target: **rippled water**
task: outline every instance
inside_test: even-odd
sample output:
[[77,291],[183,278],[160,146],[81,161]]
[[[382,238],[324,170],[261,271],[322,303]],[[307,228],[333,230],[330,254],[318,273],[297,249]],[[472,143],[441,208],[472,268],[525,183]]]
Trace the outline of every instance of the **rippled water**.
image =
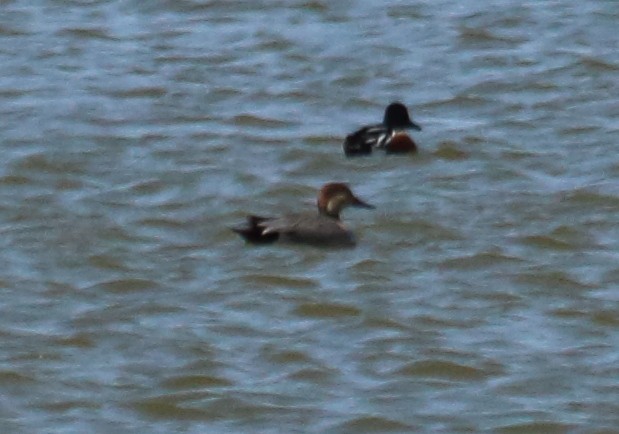
[[[479,2],[269,1],[7,1],[0,2],[0,243],[2,302],[0,306],[0,425],[4,433],[129,432],[167,433],[244,432],[390,432],[619,433],[619,158],[616,151],[619,134],[619,11],[616,0],[526,2],[505,0]],[[250,212],[266,214],[312,207],[317,187],[330,180],[346,181],[377,210],[349,210],[344,217],[360,238],[356,250],[329,250],[291,246],[249,247],[227,229]],[[385,104],[395,99],[407,103],[424,130],[414,135],[422,151],[416,155],[344,159],[341,138],[359,125],[380,121]]]

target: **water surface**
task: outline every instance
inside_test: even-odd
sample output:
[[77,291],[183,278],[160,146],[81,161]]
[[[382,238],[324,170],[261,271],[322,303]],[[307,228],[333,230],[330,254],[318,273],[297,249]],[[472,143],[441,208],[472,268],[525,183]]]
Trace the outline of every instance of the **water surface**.
[[[144,432],[155,433],[254,432],[392,432],[619,433],[619,228],[619,197],[618,12],[615,1],[524,2],[507,0],[481,2],[265,1],[8,1],[3,2],[0,17],[0,248],[2,300],[0,304],[0,425],[5,433]],[[360,237],[354,250],[328,250],[294,246],[247,247],[229,228],[249,212],[267,214],[312,207],[317,188],[329,180],[348,181],[356,193],[378,209],[346,211],[344,218]],[[406,102],[423,131],[414,133],[421,150],[417,155],[345,159],[340,146],[344,136],[358,126],[380,120],[385,106],[394,99]]]

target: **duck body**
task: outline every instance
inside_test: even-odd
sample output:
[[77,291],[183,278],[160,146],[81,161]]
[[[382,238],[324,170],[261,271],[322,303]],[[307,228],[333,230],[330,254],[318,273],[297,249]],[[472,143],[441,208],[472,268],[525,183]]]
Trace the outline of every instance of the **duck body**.
[[391,154],[409,153],[417,151],[417,146],[415,142],[410,135],[403,131],[399,131],[393,133],[385,142],[385,143],[376,147],[384,148],[386,153]]
[[239,234],[247,241],[254,244],[270,244],[275,242],[294,243],[330,247],[352,247],[356,245],[355,235],[349,230],[337,219],[318,213],[296,213],[284,215],[280,217],[261,217],[253,215],[249,216],[245,227],[231,229]]
[[280,217],[265,217],[254,215],[249,215],[244,226],[230,228],[251,244],[271,244],[275,242],[286,242],[328,247],[353,247],[356,243],[355,235],[340,221],[340,214],[343,209],[350,206],[368,208],[375,208],[355,197],[345,184],[339,183],[330,183],[323,186],[319,192],[317,202],[318,212],[304,212],[287,214]]
[[383,143],[393,134],[388,128],[381,124],[376,124],[363,127],[352,133],[346,136],[343,147],[346,156],[363,155],[367,155],[372,153],[373,148],[378,147],[385,144]]
[[413,139],[403,131],[409,129],[421,130],[420,126],[411,120],[407,109],[402,103],[394,102],[389,105],[385,110],[383,123],[365,126],[346,136],[343,145],[343,149],[346,156],[365,155],[371,154],[374,149],[383,149],[388,153],[397,153],[414,152],[418,149]]

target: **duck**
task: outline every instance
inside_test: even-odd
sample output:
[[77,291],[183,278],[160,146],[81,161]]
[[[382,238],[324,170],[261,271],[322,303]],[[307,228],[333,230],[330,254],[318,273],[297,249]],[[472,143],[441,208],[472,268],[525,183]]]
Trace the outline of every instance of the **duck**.
[[411,119],[407,108],[402,102],[393,102],[386,107],[382,123],[365,126],[346,136],[343,145],[343,149],[346,156],[366,155],[371,154],[373,148],[382,148],[388,153],[405,153],[417,151],[417,146],[413,139],[403,130],[408,129],[413,129],[421,132],[421,127]]
[[244,225],[229,228],[234,232],[241,236],[247,243],[260,245],[282,242],[311,245],[321,247],[354,247],[356,243],[356,237],[341,221],[340,216],[343,210],[348,207],[372,209],[376,207],[356,197],[347,184],[338,182],[331,182],[322,186],[318,193],[317,200],[317,212],[305,212],[288,214],[278,217],[267,217],[255,215],[248,215]]

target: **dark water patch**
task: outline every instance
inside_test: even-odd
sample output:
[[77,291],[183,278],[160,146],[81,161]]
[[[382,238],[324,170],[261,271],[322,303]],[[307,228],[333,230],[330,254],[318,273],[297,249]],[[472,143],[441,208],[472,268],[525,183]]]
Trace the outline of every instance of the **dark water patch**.
[[467,145],[472,146],[479,146],[484,144],[488,141],[486,137],[477,135],[467,134],[462,137],[462,141]]
[[[526,298],[521,294],[514,292],[510,292],[503,288],[497,287],[496,290],[488,291],[480,291],[480,293],[474,294],[467,298],[467,302],[471,302],[473,304],[478,301],[481,302],[485,302],[484,307],[485,309],[494,308],[504,312],[520,308],[526,305]],[[498,274],[501,274],[499,269]],[[502,282],[502,277],[499,278]]]
[[75,412],[81,410],[86,410],[90,411],[94,410],[98,410],[102,408],[103,404],[97,402],[80,400],[68,399],[70,400],[61,400],[43,403],[37,406],[37,407],[56,414],[57,413],[61,414]]
[[463,257],[446,259],[439,264],[440,268],[451,269],[473,270],[480,269],[487,270],[494,267],[504,266],[508,264],[524,262],[522,259],[515,257],[505,255],[495,251],[490,252],[481,252],[471,255]]
[[208,375],[198,375],[194,374],[192,375],[180,375],[169,378],[161,382],[162,386],[168,389],[179,389],[183,390],[190,389],[215,388],[232,386],[232,382],[224,378]]
[[343,140],[341,136],[317,135],[309,135],[302,138],[303,142],[309,145],[326,145],[333,146],[333,150],[335,150],[337,144],[341,145],[342,141]]
[[387,331],[389,330],[394,331],[403,332],[409,329],[409,326],[403,322],[398,321],[394,318],[380,317],[369,315],[364,317],[363,325],[373,330],[377,329]]
[[[524,359],[527,363],[519,364],[522,368],[503,378],[493,386],[493,394],[499,396],[508,396],[516,400],[528,401],[532,397],[547,402],[549,406],[565,406],[567,402],[575,397],[574,393],[575,377],[581,375],[585,370],[581,361],[590,358],[591,354],[599,355],[607,352],[608,345],[589,345],[585,342],[578,342],[577,346],[565,348],[560,345],[553,345],[551,339],[543,339],[544,342],[535,342],[538,337],[542,337],[545,331],[539,330],[534,330],[535,326],[530,330],[531,336],[520,336],[513,339],[518,343],[514,348],[521,348],[512,353],[515,359]],[[565,368],[556,370],[545,369],[548,359],[554,360]],[[592,378],[587,381],[588,388],[596,382]],[[570,376],[565,376],[565,370],[568,366],[570,370]],[[556,336],[553,331],[553,338],[566,335]],[[518,344],[526,344],[525,348]],[[567,323],[562,322],[561,327]],[[512,362],[508,363],[513,366]]]
[[375,224],[380,228],[384,228],[394,235],[403,234],[407,235],[404,237],[397,237],[401,246],[407,245],[418,245],[425,240],[440,241],[456,241],[465,239],[458,233],[456,228],[452,228],[442,225],[437,222],[432,222],[414,217],[406,216],[401,216],[396,220],[390,215],[380,215],[375,218]]
[[606,271],[605,272],[602,279],[604,286],[610,287],[614,287],[617,281],[618,283],[619,281],[619,268],[613,268],[615,269],[610,269]]
[[40,349],[22,349],[19,353],[15,352],[8,360],[9,361],[18,363],[18,364],[30,362],[39,362],[43,361],[46,363],[61,362],[67,359],[66,357],[58,351],[49,349],[44,347],[45,341],[41,340],[41,345]]
[[296,350],[279,350],[271,346],[267,346],[267,348],[263,349],[264,356],[269,360],[275,363],[280,364],[314,364],[314,360],[312,358],[308,353]]
[[619,209],[619,196],[609,194],[595,191],[589,188],[580,188],[567,193],[564,195],[563,200],[569,204],[588,206],[597,206],[602,207],[599,209],[610,209],[615,210]]
[[141,195],[144,194],[152,194],[159,193],[169,187],[163,180],[157,179],[144,179],[133,183],[126,188],[127,192],[129,192]]
[[[579,250],[581,251],[585,249],[598,249],[599,247],[596,239],[587,231],[577,226],[571,226],[561,225],[556,227],[546,236],[542,235],[541,240],[543,245],[550,241],[551,247],[560,250],[566,249]],[[539,240],[533,240],[534,244]]]
[[197,392],[189,392],[171,393],[150,398],[142,399],[131,402],[129,406],[144,416],[154,419],[207,420],[212,420],[224,416],[207,410],[202,406],[192,406],[192,402],[208,399],[216,399],[216,395],[212,393],[203,391]]
[[[185,124],[190,125],[194,125],[198,123],[206,123],[214,121],[214,117],[208,114],[197,111],[197,112],[179,114],[175,113],[168,116],[163,121],[167,125],[180,125]],[[192,139],[199,140],[216,140],[219,136],[212,133],[208,128],[208,124],[204,126],[205,131],[199,131],[191,132],[187,135]],[[168,152],[176,151],[178,153],[178,149],[174,150],[168,150]],[[213,151],[218,151],[216,147]]]
[[[337,158],[333,158],[333,152],[340,152],[341,148],[337,145],[329,150],[328,147],[316,147],[312,150],[308,149],[291,148],[283,152],[281,159],[282,164],[280,164],[281,168],[285,173],[286,178],[298,179],[304,177],[309,173],[313,174],[313,177],[319,178],[321,183],[333,181],[339,181],[341,179],[334,179],[333,172],[339,169]],[[308,199],[316,197],[316,191],[321,185],[317,184],[313,193],[306,196]],[[312,153],[316,154],[320,153],[324,156],[321,158],[311,157]],[[355,186],[351,186],[354,192],[356,190]]]
[[279,119],[269,118],[264,117],[255,115],[245,114],[237,115],[232,118],[231,123],[239,127],[248,127],[246,126],[254,127],[277,128],[281,128],[287,126],[289,127],[295,124],[295,123]]
[[397,375],[406,376],[439,378],[462,381],[474,381],[484,379],[490,375],[482,369],[449,361],[437,359],[426,360],[410,363],[394,371]]
[[[198,14],[195,19],[203,19],[203,16],[197,13],[213,13],[216,17],[223,13],[223,17],[232,12],[246,11],[245,5],[232,5],[228,2],[223,0],[214,0],[205,2],[201,1],[192,0],[179,3],[174,1],[165,0],[163,1],[154,3],[159,3],[159,5],[155,6],[156,10],[160,9],[191,14]],[[236,23],[236,19],[233,20],[232,17],[228,17],[229,19],[222,22],[232,21]]]
[[[501,94],[507,92],[514,91],[514,85],[507,80],[499,79],[495,78],[474,84],[466,89],[463,94],[468,97],[474,96],[478,99],[482,99],[488,103],[490,103],[489,97],[494,94]],[[519,106],[512,106],[512,109],[517,107]],[[483,95],[487,97],[482,97]]]
[[31,33],[24,30],[25,29],[20,29],[2,24],[0,24],[0,36],[7,37],[18,37],[30,35]]
[[368,77],[364,75],[360,74],[352,74],[339,77],[333,80],[332,85],[335,86],[346,88],[362,86],[368,82]]
[[361,310],[353,306],[344,304],[328,303],[303,303],[294,309],[295,314],[303,317],[318,318],[332,318],[358,316],[361,314]]
[[589,136],[600,128],[598,126],[590,125],[589,126],[585,125],[575,125],[573,126],[569,126],[560,128],[556,131],[563,136],[572,137],[578,135]]
[[[18,99],[37,92],[37,89],[27,88],[12,88],[0,89],[0,98],[4,98],[8,101],[13,102]],[[9,110],[5,110],[4,113],[9,114]],[[15,112],[10,114],[15,115]]]
[[619,316],[616,310],[600,310],[592,313],[592,321],[596,324],[605,327],[615,328],[619,328]]
[[[154,58],[155,63],[162,66],[166,64],[179,65],[197,63],[195,64],[224,65],[234,61],[236,57],[232,55],[224,53],[213,53],[205,54],[201,52],[186,52],[182,53],[175,53],[156,55]],[[187,82],[194,82],[204,84],[205,79],[204,74],[197,71],[191,67],[187,67],[176,72],[174,76],[180,82],[184,82],[183,77],[193,77]],[[227,89],[233,95],[242,94],[243,92],[236,88],[229,87],[222,85],[209,91],[214,92],[220,89]],[[210,92],[208,96],[214,96]]]
[[307,0],[299,2],[299,4],[294,6],[302,11],[306,10],[314,12],[323,13],[329,10],[329,4],[326,2],[318,0]]
[[258,51],[260,50],[268,52],[275,51],[281,51],[290,50],[295,48],[295,44],[291,41],[281,37],[276,34],[266,34],[262,36],[261,41],[252,48]]
[[519,273],[514,279],[517,283],[523,284],[533,289],[536,289],[545,293],[556,294],[556,291],[564,291],[570,294],[577,292],[577,293],[588,290],[596,289],[596,287],[582,282],[564,271],[556,270],[550,270],[538,268],[531,271]]
[[594,72],[599,72],[603,73],[614,72],[619,71],[619,63],[614,63],[609,60],[611,59],[603,59],[599,57],[587,56],[582,56],[579,61],[588,69]]
[[398,19],[410,19],[414,21],[424,18],[426,15],[424,11],[420,7],[416,5],[406,5],[401,5],[389,6],[387,10],[387,15],[393,18]]
[[115,293],[140,292],[150,290],[156,290],[160,288],[159,284],[155,281],[143,278],[122,278],[99,283],[88,288],[88,290],[98,290],[100,289],[109,292]]
[[438,158],[446,160],[455,160],[453,161],[465,160],[470,157],[470,153],[466,151],[461,149],[456,142],[452,141],[445,141],[438,143],[437,148],[432,153],[432,155]]
[[[226,86],[219,86],[214,89],[211,89],[209,96],[214,102],[227,101],[233,98],[243,95],[243,92],[238,89],[232,87]],[[202,77],[198,77],[195,81],[199,83],[205,79]],[[183,76],[178,77],[183,79]]]
[[[103,324],[109,325],[115,323],[132,322],[135,318],[135,310],[140,309],[135,306],[128,307],[127,304],[113,303],[108,304],[82,311],[73,315],[65,320],[69,326],[73,327],[77,330],[100,331]],[[136,336],[132,333],[119,333],[130,339]],[[105,330],[105,333],[109,333],[109,330]]]
[[[156,420],[196,420],[209,421],[224,419],[237,421],[250,420],[257,422],[263,419],[268,419],[292,412],[297,413],[302,410],[297,410],[291,407],[275,405],[267,402],[268,397],[260,399],[249,400],[231,397],[223,397],[218,394],[203,392],[193,392],[189,393],[181,393],[167,394],[145,399],[136,400],[128,405],[144,416]],[[261,402],[255,404],[253,401]]]
[[89,185],[81,180],[73,179],[59,179],[54,183],[55,188],[61,191],[81,191]]
[[533,247],[544,249],[564,251],[569,251],[573,249],[573,246],[569,243],[562,241],[550,236],[542,235],[533,235],[529,236],[521,237],[520,240],[522,243]]
[[501,158],[509,162],[511,161],[516,162],[525,162],[531,159],[539,158],[538,154],[529,150],[523,149],[509,149],[501,151]]
[[57,345],[76,348],[83,348],[81,349],[89,348],[93,348],[95,345],[95,341],[94,337],[86,333],[75,333],[69,336],[59,337],[54,340]]
[[468,90],[456,94],[452,97],[441,100],[437,100],[424,104],[434,109],[440,108],[445,106],[452,107],[457,107],[460,109],[470,109],[488,107],[489,103],[489,99]]
[[418,316],[416,320],[421,325],[439,331],[443,329],[453,328],[456,329],[470,329],[485,323],[486,322],[482,318],[476,317],[468,319],[460,319],[455,317],[451,317],[452,313],[445,311],[443,316],[433,315],[426,315],[426,314]]
[[332,432],[343,433],[383,433],[396,432],[400,433],[409,432],[416,432],[421,428],[392,419],[380,416],[369,416],[358,416],[329,429],[334,431]]
[[89,40],[87,39],[114,41],[118,39],[108,34],[106,30],[101,28],[87,27],[76,27],[72,28],[65,28],[59,31],[58,34],[60,36],[65,36],[74,37],[81,40]]
[[350,267],[351,270],[357,272],[367,272],[371,273],[376,271],[385,264],[385,260],[380,260],[373,258],[366,258],[356,263]]
[[8,175],[0,177],[0,185],[4,185],[12,187],[19,186],[23,186],[33,184],[33,180],[29,177],[20,175]]
[[13,170],[22,170],[34,172],[38,172],[62,174],[83,174],[86,172],[86,168],[81,162],[74,158],[70,159],[65,155],[60,154],[52,155],[41,152],[25,156],[18,160],[13,162]]
[[167,229],[185,229],[186,225],[183,221],[180,221],[176,219],[160,217],[156,218],[155,217],[151,218],[147,218],[138,220],[134,223],[140,226],[148,228]]
[[548,311],[549,314],[558,318],[563,319],[584,319],[588,317],[588,315],[586,311],[582,309],[567,307],[562,307],[558,308],[555,308]]
[[546,421],[518,423],[496,427],[496,432],[502,434],[565,434],[573,432],[578,426],[571,424],[566,424],[558,422]]
[[[312,94],[303,89],[286,90],[274,89],[270,89],[269,91],[259,95],[264,98],[277,99],[287,103],[294,102],[301,104],[308,104],[313,99],[315,99]],[[299,114],[294,116],[298,118]]]
[[22,372],[11,370],[0,370],[0,382],[3,386],[16,385],[34,384],[36,382],[36,378],[30,375],[27,375]]
[[[387,58],[395,58],[403,56],[410,52],[410,48],[404,48],[387,45],[375,44],[374,48],[379,50],[384,53]],[[396,77],[394,74],[394,78]]]
[[324,369],[312,368],[306,367],[308,368],[302,368],[288,374],[287,378],[294,381],[298,381],[307,382],[311,384],[317,384],[326,383],[333,380],[338,377],[330,370]]
[[160,98],[166,95],[168,91],[165,87],[157,86],[143,86],[139,87],[133,87],[125,89],[112,89],[105,92],[108,95],[115,98]]
[[524,38],[503,36],[497,34],[487,28],[464,26],[459,27],[459,38],[460,42],[463,46],[479,48],[504,48],[516,46],[526,41]]

